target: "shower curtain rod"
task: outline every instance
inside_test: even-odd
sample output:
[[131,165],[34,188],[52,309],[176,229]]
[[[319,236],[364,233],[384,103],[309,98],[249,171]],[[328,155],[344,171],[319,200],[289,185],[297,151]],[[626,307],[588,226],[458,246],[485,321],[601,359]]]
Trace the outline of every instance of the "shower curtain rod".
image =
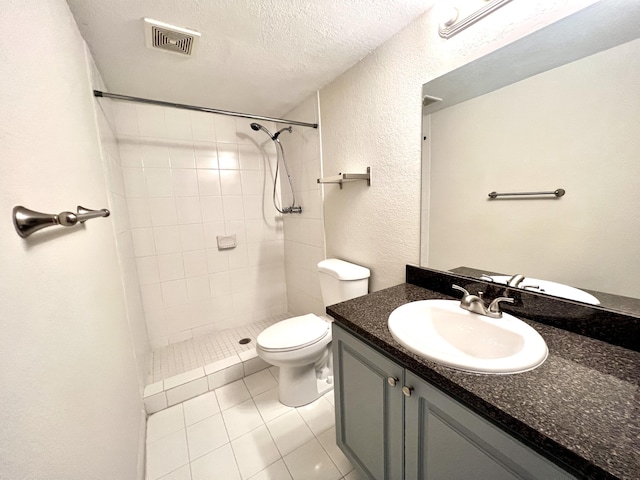
[[197,106],[168,102],[150,99],[103,92],[98,90],[94,90],[94,96],[141,103],[150,104],[209,113],[246,118],[292,125],[314,128],[318,128],[318,123],[309,123],[271,117],[261,116],[237,112],[229,111]]

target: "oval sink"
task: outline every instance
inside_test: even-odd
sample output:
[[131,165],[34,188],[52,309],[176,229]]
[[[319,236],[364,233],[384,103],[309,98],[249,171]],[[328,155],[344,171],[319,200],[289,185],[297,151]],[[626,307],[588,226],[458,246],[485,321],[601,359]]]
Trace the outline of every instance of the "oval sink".
[[[600,305],[600,301],[594,296],[584,291],[571,286],[555,282],[526,277],[518,288],[533,292],[544,293],[558,297],[594,305]],[[506,285],[511,277],[510,276],[494,275],[489,277],[495,282]]]
[[453,368],[476,373],[501,374],[518,373],[534,369],[543,363],[547,356],[548,351],[545,341],[535,329],[510,314],[504,313],[502,318],[495,319],[473,313],[460,308],[460,302],[453,300],[425,300],[405,304],[395,309],[389,317],[388,326],[393,338],[409,350],[431,361]]

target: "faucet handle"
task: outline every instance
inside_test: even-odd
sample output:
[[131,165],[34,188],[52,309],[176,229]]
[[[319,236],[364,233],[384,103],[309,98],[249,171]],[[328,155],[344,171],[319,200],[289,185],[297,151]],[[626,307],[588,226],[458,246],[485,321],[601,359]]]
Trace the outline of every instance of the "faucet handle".
[[505,297],[498,297],[491,302],[488,309],[489,312],[495,314],[499,314],[500,317],[502,313],[500,310],[499,305],[500,302],[510,303],[514,303],[514,299],[513,298]]
[[452,286],[453,289],[458,290],[463,292],[465,297],[470,295],[470,293],[465,289],[464,288],[454,284]]

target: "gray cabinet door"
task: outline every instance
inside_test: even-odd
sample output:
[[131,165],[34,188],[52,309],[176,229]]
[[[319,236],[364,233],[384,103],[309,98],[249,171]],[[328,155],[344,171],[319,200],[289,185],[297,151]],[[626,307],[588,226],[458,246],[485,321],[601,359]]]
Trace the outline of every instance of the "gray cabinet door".
[[406,372],[405,384],[413,388],[411,396],[405,399],[405,439],[406,479],[453,480],[493,480],[538,479],[550,480],[575,478],[475,413],[460,404],[444,393],[428,384],[410,372]]
[[[334,377],[337,444],[356,468],[373,480],[396,480],[404,478],[403,425],[403,396],[401,392],[403,376],[403,369],[338,326],[334,322],[333,327]],[[390,385],[389,378],[396,379],[395,386]]]

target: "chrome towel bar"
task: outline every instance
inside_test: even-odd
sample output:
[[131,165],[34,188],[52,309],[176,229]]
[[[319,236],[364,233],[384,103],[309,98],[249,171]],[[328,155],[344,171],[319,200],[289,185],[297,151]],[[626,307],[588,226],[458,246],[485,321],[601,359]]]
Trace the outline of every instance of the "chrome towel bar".
[[567,192],[563,189],[557,189],[554,191],[532,192],[522,192],[502,193],[498,193],[494,191],[489,193],[488,195],[491,199],[495,199],[496,197],[503,196],[533,196],[548,195],[552,195],[556,197],[562,197]]
[[47,214],[34,211],[21,206],[17,206],[13,208],[13,222],[17,232],[20,237],[25,238],[37,231],[50,226],[60,225],[67,227],[73,226],[81,222],[81,224],[90,219],[100,217],[107,217],[111,214],[108,209],[95,210],[91,210],[78,205],[76,213],[66,211],[58,214]]

